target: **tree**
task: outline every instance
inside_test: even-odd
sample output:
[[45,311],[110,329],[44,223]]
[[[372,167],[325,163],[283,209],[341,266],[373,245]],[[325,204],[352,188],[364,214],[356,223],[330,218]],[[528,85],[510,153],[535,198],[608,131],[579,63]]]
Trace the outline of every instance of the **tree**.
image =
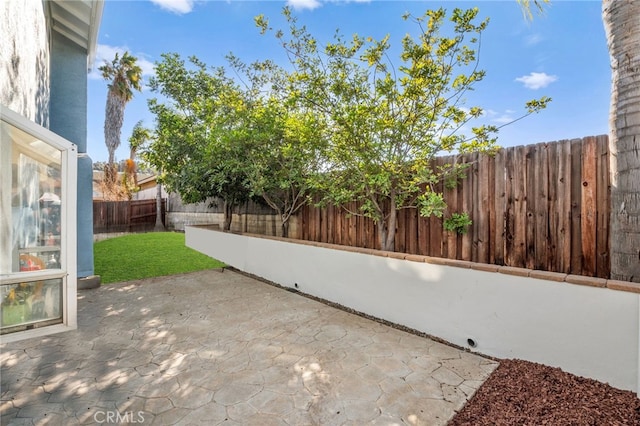
[[136,63],[137,59],[126,52],[121,57],[117,52],[115,57],[111,63],[105,62],[105,64],[99,68],[104,79],[109,81],[105,113],[105,122],[104,127],[105,143],[109,153],[108,163],[109,167],[105,168],[105,178],[108,186],[115,185],[117,173],[114,166],[115,162],[115,151],[120,145],[121,130],[124,118],[124,112],[126,104],[133,98],[133,89],[141,91],[142,70]]
[[248,170],[248,184],[254,194],[263,198],[266,203],[276,211],[281,221],[281,233],[284,238],[289,236],[289,220],[299,209],[307,203],[309,191],[309,179],[313,171],[317,170],[316,139],[317,134],[313,131],[315,120],[312,114],[295,113],[287,110],[285,106],[277,100],[272,98],[265,101],[263,105],[253,105],[252,118],[253,130],[250,134],[251,148],[250,152],[251,164]]
[[[482,115],[481,107],[464,107],[465,97],[486,74],[477,68],[480,37],[489,22],[477,20],[478,9],[455,9],[450,18],[451,36],[444,36],[446,13],[444,9],[427,11],[422,17],[404,16],[418,26],[417,40],[408,35],[404,37],[398,67],[390,60],[390,43],[388,35],[380,41],[355,35],[348,42],[337,32],[334,40],[321,48],[317,40],[296,22],[289,9],[285,8],[283,13],[289,24],[289,36],[275,30],[275,35],[287,53],[293,69],[285,86],[278,88],[288,92],[301,111],[311,111],[327,132],[319,163],[323,166],[310,179],[312,187],[322,195],[322,200],[347,208],[348,203],[358,201],[360,208],[349,213],[371,217],[376,223],[380,249],[394,250],[397,212],[401,209],[417,208],[422,216],[441,215],[446,207],[441,194],[435,190],[435,184],[444,179],[455,182],[464,166],[455,164],[439,169],[432,168],[432,160],[441,152],[494,152],[498,127],[480,125],[471,129],[472,136],[468,137],[461,132],[462,128]],[[527,102],[525,115],[540,111],[551,100],[547,97]],[[258,15],[256,23],[263,33],[272,30],[267,19]]]
[[151,131],[142,125],[142,121],[138,121],[134,126],[132,133],[129,139],[130,154],[128,162],[129,166],[128,166],[132,171],[133,183],[134,187],[137,187],[137,175],[136,156],[139,149],[151,139]]
[[291,100],[290,93],[280,89],[289,77],[285,70],[268,60],[255,62],[248,66],[231,53],[227,58],[237,75],[245,78],[245,98],[247,139],[244,143],[247,157],[252,158],[247,170],[248,184],[252,194],[261,197],[277,214],[281,221],[281,235],[288,238],[290,218],[308,202],[309,194],[310,177],[314,171],[318,170],[318,148],[323,143],[322,122],[314,116],[313,111],[300,109]]
[[123,178],[123,186],[126,190],[128,199],[132,199],[132,193],[137,190],[138,186],[137,179],[137,168],[136,159],[137,151],[146,143],[151,139],[151,131],[142,125],[142,121],[138,121],[135,125],[129,138],[130,156],[125,162],[125,172]]
[[608,47],[611,59],[612,82],[609,135],[611,193],[610,236],[611,279],[640,282],[640,194],[637,190],[640,186],[640,98],[640,2],[633,0],[604,0],[602,11]]
[[194,57],[189,58],[193,69],[187,69],[184,61],[176,54],[162,54],[163,60],[156,65],[156,76],[149,82],[152,90],[164,96],[168,102],[162,103],[155,99],[149,100],[149,107],[156,117],[156,136],[149,149],[154,153],[149,157],[150,163],[163,172],[161,179],[169,189],[178,192],[186,203],[200,202],[212,197],[219,197],[223,200],[225,216],[223,229],[230,230],[234,207],[249,199],[250,193],[247,183],[246,167],[250,164],[245,156],[246,129],[243,125],[244,99],[236,84],[226,76],[223,67],[208,71],[206,65]]

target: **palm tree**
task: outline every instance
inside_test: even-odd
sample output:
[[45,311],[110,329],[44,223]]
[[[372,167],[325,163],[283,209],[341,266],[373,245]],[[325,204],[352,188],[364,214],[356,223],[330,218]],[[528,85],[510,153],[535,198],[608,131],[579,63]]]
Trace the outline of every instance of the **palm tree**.
[[136,123],[129,139],[130,155],[127,161],[127,168],[133,179],[133,186],[137,188],[137,169],[135,160],[138,149],[151,139],[151,131],[143,126],[141,120]]
[[610,248],[611,278],[620,280],[640,282],[640,184],[640,0],[603,0],[602,10],[603,20],[611,60],[612,76],[612,85],[609,124],[609,141],[611,192],[610,234]]
[[126,52],[121,57],[117,52],[114,59],[111,63],[106,62],[99,69],[102,73],[103,78],[109,81],[106,105],[104,130],[105,140],[109,155],[108,166],[105,170],[105,178],[108,184],[114,184],[116,180],[116,171],[114,154],[120,143],[121,130],[123,122],[125,106],[133,97],[133,89],[141,91],[142,70],[136,63],[137,59]]

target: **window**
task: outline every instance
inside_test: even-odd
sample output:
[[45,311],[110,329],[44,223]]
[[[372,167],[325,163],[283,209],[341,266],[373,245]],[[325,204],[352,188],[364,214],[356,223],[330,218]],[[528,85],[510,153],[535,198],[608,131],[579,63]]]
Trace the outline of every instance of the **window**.
[[75,326],[76,270],[76,150],[74,145],[51,132],[2,107],[0,127],[0,333],[6,342],[6,335],[32,335],[49,333],[37,329],[58,325],[51,331],[61,331]]

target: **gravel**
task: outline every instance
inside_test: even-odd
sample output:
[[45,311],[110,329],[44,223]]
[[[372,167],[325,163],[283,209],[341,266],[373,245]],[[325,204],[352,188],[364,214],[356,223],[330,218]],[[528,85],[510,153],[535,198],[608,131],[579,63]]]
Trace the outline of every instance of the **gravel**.
[[523,425],[640,425],[640,401],[634,392],[620,390],[603,383],[564,372],[560,369],[520,360],[502,360],[498,367],[459,413],[450,421],[449,426],[470,425],[478,426]]

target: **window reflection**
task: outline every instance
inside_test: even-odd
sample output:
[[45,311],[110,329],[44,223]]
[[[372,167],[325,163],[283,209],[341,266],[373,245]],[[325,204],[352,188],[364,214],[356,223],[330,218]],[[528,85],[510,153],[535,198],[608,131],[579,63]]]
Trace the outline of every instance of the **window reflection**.
[[11,139],[11,215],[12,247],[11,272],[23,272],[41,269],[60,269],[61,210],[62,206],[61,152],[28,134],[4,122],[2,122],[2,135]]
[[32,323],[46,321],[50,323],[62,322],[62,278],[41,281],[29,282],[0,286],[0,306],[1,310],[0,325],[0,334],[12,331],[16,327],[25,327]]
[[30,134],[15,127],[1,119],[0,132],[0,306],[0,334],[4,334],[63,322],[63,285],[66,279],[51,277],[33,272],[43,270],[60,270],[52,273],[63,275],[61,264],[61,244],[63,203],[62,194],[62,151]]

